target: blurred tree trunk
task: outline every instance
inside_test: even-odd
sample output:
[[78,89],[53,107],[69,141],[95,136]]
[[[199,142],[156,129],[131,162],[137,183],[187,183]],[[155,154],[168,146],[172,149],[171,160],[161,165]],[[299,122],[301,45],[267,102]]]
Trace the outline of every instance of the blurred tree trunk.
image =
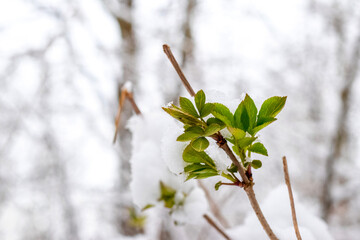
[[[55,195],[54,197],[62,209],[61,218],[64,228],[61,234],[64,239],[75,240],[79,240],[79,233],[75,209],[71,201],[71,188],[69,184],[68,174],[66,166],[66,161],[62,156],[58,142],[55,133],[54,125],[51,121],[55,107],[49,104],[49,98],[52,96],[54,88],[52,84],[52,80],[49,73],[49,65],[45,59],[40,59],[42,67],[42,82],[40,92],[41,100],[41,110],[40,114],[43,121],[44,126],[46,126],[46,130],[42,136],[42,140],[46,150],[50,157],[48,160],[51,164],[48,164],[49,171],[44,172],[45,176],[42,176],[46,182],[48,178],[52,181],[55,187],[46,190]],[[56,239],[58,236],[54,235]]]
[[339,97],[341,102],[340,109],[337,119],[335,134],[332,138],[330,150],[325,162],[325,176],[323,190],[321,199],[322,205],[322,217],[327,221],[329,220],[334,203],[334,201],[331,195],[331,188],[334,182],[336,165],[342,156],[345,145],[346,146],[348,138],[348,129],[347,124],[349,115],[351,91],[357,78],[359,69],[360,49],[360,31],[357,32],[357,36],[351,48],[350,54],[348,57],[346,49],[347,45],[350,45],[346,39],[345,28],[347,13],[341,10],[337,4],[335,3],[333,7],[333,13],[330,18],[331,24],[337,39],[336,57],[337,61],[339,76],[343,86],[340,92]]
[[[121,75],[118,80],[118,99],[120,99],[121,89],[126,82],[130,82],[135,88],[137,81],[137,46],[136,35],[134,29],[134,21],[133,17],[134,7],[134,0],[117,0],[115,5],[106,4],[109,10],[116,21],[121,34],[121,44],[119,50],[119,57],[121,61]],[[125,235],[135,235],[142,230],[135,228],[130,225],[130,218],[129,211],[133,208],[129,189],[131,169],[129,160],[131,156],[131,133],[125,127],[126,123],[133,113],[132,108],[128,101],[126,101],[121,111],[121,116],[118,135],[118,143],[120,147],[119,181],[118,187],[119,197],[122,200],[118,203],[116,217],[116,225],[119,232]]]
[[[193,23],[194,13],[196,9],[197,0],[188,0],[185,5],[184,12],[184,18],[182,26],[182,35],[183,39],[181,45],[181,60],[180,65],[183,70],[187,70],[191,64],[194,64],[194,49],[195,45],[193,35],[193,28],[192,30]],[[183,88],[182,84],[179,80],[176,85],[175,84],[176,90],[172,98],[175,103],[177,102]]]

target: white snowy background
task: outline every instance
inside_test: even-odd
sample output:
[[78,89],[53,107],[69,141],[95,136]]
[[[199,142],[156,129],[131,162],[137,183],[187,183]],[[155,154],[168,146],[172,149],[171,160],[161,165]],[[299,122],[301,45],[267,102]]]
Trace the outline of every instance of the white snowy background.
[[[168,141],[178,133],[177,125],[160,109],[167,103],[176,99],[179,94],[189,97],[162,51],[162,44],[168,43],[180,61],[184,39],[183,26],[188,1],[160,0],[134,0],[131,9],[121,9],[121,0],[14,0],[0,2],[0,240],[35,239],[73,240],[150,239],[222,239],[200,216],[209,209],[203,194],[194,181],[182,186],[180,179],[172,173],[179,169],[179,161],[182,147]],[[270,96],[288,96],[286,105],[276,122],[261,133],[261,141],[268,147],[269,157],[263,159],[263,168],[254,171],[255,191],[265,214],[281,239],[295,239],[291,221],[290,209],[284,184],[281,157],[287,155],[303,239],[358,240],[360,235],[360,162],[359,157],[360,101],[359,64],[351,58],[360,48],[360,2],[356,0],[339,1],[335,0],[246,0],[242,1],[196,0],[191,22],[192,40],[194,44],[193,57],[183,69],[195,90],[219,90],[229,99],[240,99],[246,91],[258,105]],[[134,97],[144,116],[133,116],[127,123],[132,136],[127,140],[132,151],[128,158],[118,143],[113,146],[114,120],[118,105],[118,88],[124,83],[122,66],[128,62],[123,49],[123,36],[113,12],[127,17],[130,11],[136,42],[136,66],[128,65],[129,70],[136,78],[133,88]],[[218,178],[203,180],[230,226],[225,230],[235,239],[266,239],[242,189],[223,186],[216,193],[213,187]],[[334,164],[334,177],[331,185],[332,209],[327,223],[321,219],[321,195],[326,173],[325,166],[332,154],[340,120],[344,119],[345,137],[341,139],[341,151]],[[172,215],[157,202],[156,187],[160,178],[189,195],[189,204]],[[129,207],[147,218],[143,231],[134,233],[126,232]],[[354,65],[355,78],[350,89],[347,110],[345,116],[342,90],[347,87],[346,73],[350,64]],[[138,208],[144,206],[147,199],[157,206],[142,213]],[[130,162],[131,173],[123,177],[124,161]],[[189,223],[174,224],[173,219]]]

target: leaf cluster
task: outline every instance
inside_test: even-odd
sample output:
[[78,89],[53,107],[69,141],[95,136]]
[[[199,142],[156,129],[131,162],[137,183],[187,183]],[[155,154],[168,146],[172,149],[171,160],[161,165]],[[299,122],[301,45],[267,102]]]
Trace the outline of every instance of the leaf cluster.
[[231,137],[226,139],[233,145],[232,148],[235,154],[239,156],[244,167],[251,165],[255,169],[260,168],[262,164],[260,160],[250,160],[251,153],[262,154],[260,155],[268,156],[267,150],[263,144],[257,141],[258,137],[255,135],[265,127],[277,120],[276,117],[283,108],[287,98],[275,96],[265,100],[258,111],[258,110],[253,100],[247,93],[244,99],[238,106],[234,114],[224,105],[220,103],[206,103],[206,95],[201,89],[194,97],[195,106],[189,99],[182,97],[179,98],[180,107],[171,104],[171,107],[163,108],[168,114],[184,124],[184,132],[177,139],[176,141],[189,142],[183,153],[183,159],[188,165],[184,168],[184,172],[188,175],[187,180],[194,178],[198,179],[221,175],[234,182],[237,180],[235,175],[236,169],[233,165],[228,168],[228,173],[219,173],[214,162],[211,158],[205,151],[209,145],[209,141],[207,138],[215,135],[221,130],[225,128],[231,133]]

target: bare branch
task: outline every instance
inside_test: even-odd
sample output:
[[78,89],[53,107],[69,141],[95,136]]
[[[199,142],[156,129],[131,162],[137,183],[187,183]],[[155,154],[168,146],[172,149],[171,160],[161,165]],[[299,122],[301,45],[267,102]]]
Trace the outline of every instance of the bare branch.
[[297,220],[295,208],[295,204],[294,202],[292,190],[290,180],[288,169],[287,161],[285,155],[283,158],[283,166],[285,181],[288,189],[290,201],[292,216],[293,223],[296,235],[298,240],[300,240],[302,239],[300,233]]
[[163,45],[163,49],[165,53],[169,59],[179,76],[186,89],[189,93],[191,96],[195,96],[195,93],[191,86],[187,80],[180,67],[178,63],[173,55],[169,46],[165,44]]
[[211,219],[209,215],[205,214],[203,216],[209,224],[221,234],[225,239],[230,240],[232,239],[216,224],[212,219]]
[[211,212],[213,213],[217,220],[219,220],[219,221],[223,227],[227,228],[231,227],[230,226],[228,222],[221,213],[220,209],[219,208],[212,197],[211,196],[209,191],[199,178],[198,183],[198,184],[205,194],[205,196],[209,204]]

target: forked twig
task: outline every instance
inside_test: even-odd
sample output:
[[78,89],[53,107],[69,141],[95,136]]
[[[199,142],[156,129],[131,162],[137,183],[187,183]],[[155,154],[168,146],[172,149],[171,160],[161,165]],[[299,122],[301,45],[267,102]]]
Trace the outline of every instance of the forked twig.
[[141,112],[138,107],[133,97],[133,94],[125,87],[124,86],[121,90],[121,92],[119,98],[119,105],[117,115],[115,121],[115,125],[116,127],[114,136],[113,141],[114,144],[117,140],[118,130],[119,132],[121,114],[125,101],[127,98],[130,102],[136,114],[140,116]]
[[225,239],[230,240],[232,239],[213,221],[209,215],[205,214],[203,216],[209,224],[219,232]]
[[288,169],[287,161],[285,155],[283,158],[283,165],[285,181],[287,186],[289,195],[291,208],[292,216],[293,223],[296,235],[298,240],[302,240],[299,229],[296,215],[295,206],[292,190],[290,180]]

